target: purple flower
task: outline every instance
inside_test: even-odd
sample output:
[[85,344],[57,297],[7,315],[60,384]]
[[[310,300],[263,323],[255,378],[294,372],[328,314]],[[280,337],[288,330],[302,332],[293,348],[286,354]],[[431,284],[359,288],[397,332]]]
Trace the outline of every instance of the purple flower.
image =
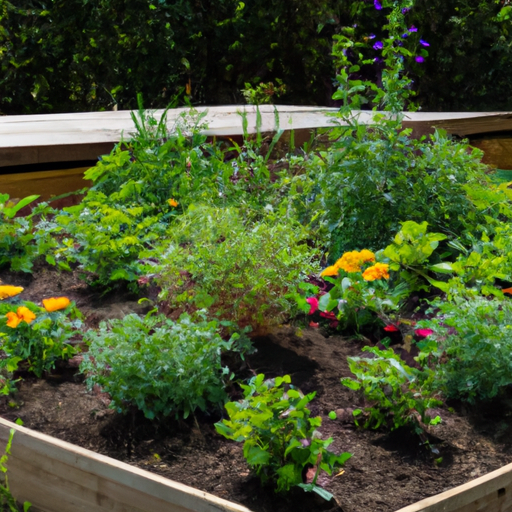
[[423,63],[425,59],[424,58],[423,56],[416,56],[415,59],[415,61],[419,63]]
[[383,43],[381,41],[377,41],[373,46],[374,49],[377,50],[382,50],[383,48]]
[[409,33],[407,32],[403,34],[401,34],[403,35],[400,37],[405,38],[409,37]]
[[410,32],[416,32],[419,30],[413,25],[407,30]]
[[375,57],[377,58],[374,58],[374,63],[379,63],[383,62],[383,59],[379,57]]
[[405,14],[409,12],[410,10],[410,8],[403,8],[402,10],[402,14]]
[[383,8],[382,5],[381,0],[374,0],[374,5],[377,10],[381,10]]
[[422,39],[419,40],[421,41],[419,41],[421,45],[423,45],[425,47],[429,47],[430,45],[429,43]]
[[368,37],[368,39],[372,40],[373,39],[376,37],[375,34],[371,33]]

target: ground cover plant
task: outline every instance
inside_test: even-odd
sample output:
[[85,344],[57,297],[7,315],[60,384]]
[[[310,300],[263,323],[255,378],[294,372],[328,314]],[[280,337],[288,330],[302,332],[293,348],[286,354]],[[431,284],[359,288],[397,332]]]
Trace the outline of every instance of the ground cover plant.
[[[343,101],[337,119],[346,123],[330,131],[330,144],[303,149],[290,147],[290,154],[275,161],[270,151],[278,142],[280,130],[265,149],[260,134],[239,144],[208,141],[201,131],[202,118],[192,110],[171,132],[142,108],[133,116],[139,134],[119,145],[86,174],[94,182],[79,205],[56,212],[43,204],[26,217],[16,216],[34,197],[13,204],[2,194],[0,262],[6,268],[0,292],[1,392],[10,397],[26,378],[55,376],[55,366],[75,364],[89,388],[133,427],[140,420],[156,439],[169,425],[215,439],[213,431],[245,445],[240,449],[249,469],[262,481],[258,491],[293,495],[296,489],[310,491],[327,499],[346,466],[356,459],[357,443],[345,448],[343,438],[329,435],[339,416],[359,434],[405,432],[427,449],[421,454],[433,468],[441,465],[445,455],[432,445],[454,403],[473,405],[506,398],[510,384],[509,332],[512,271],[509,222],[512,217],[510,183],[497,184],[477,152],[439,132],[416,141],[402,126],[403,111],[412,98],[404,60],[428,58],[428,42],[421,38],[416,49],[401,43],[417,31],[408,22],[412,4],[374,1],[374,10],[382,18],[383,36],[372,44],[383,64],[381,87],[360,77],[360,69],[371,64],[365,53],[368,43],[349,27],[337,36],[334,48],[338,69],[336,100]],[[313,336],[331,336],[323,347],[330,356],[314,355],[333,373],[315,389],[321,377],[300,378],[318,365],[310,356],[307,371],[298,363],[294,373],[283,356],[268,374],[251,349],[285,323],[294,333],[287,348],[301,350]],[[108,317],[90,309],[82,316],[66,293],[81,288],[89,293],[89,305],[111,294],[132,294],[132,311]],[[74,282],[70,289],[23,298],[20,271],[65,276]],[[366,127],[353,118],[353,111],[364,104],[380,111]],[[351,407],[321,401],[329,394],[348,397]],[[119,443],[132,454],[135,437],[124,438]]]

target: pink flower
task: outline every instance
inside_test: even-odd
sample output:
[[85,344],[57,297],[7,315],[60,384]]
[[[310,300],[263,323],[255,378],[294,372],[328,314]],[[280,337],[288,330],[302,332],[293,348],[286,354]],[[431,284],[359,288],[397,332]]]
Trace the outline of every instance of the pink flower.
[[332,320],[336,320],[337,319],[335,314],[332,312],[321,312],[320,315],[321,316],[328,319]]
[[435,332],[431,329],[425,328],[419,328],[421,329],[416,329],[415,332],[416,335],[421,338],[425,338],[434,333]]
[[391,325],[387,325],[384,327],[384,331],[389,332],[399,332],[399,328],[395,325],[393,324],[389,324]]
[[310,297],[306,299],[306,302],[311,306],[308,314],[311,315],[315,313],[318,309],[319,300],[315,297]]

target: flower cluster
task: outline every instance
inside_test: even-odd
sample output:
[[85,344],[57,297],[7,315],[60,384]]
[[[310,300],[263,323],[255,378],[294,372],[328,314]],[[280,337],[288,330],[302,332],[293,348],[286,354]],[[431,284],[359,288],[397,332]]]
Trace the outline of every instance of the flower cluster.
[[376,261],[374,253],[364,248],[362,251],[352,251],[344,253],[342,257],[336,261],[334,265],[328,267],[322,271],[321,276],[337,276],[340,269],[341,269],[349,273],[361,272],[361,268],[364,263]]
[[[20,323],[25,322],[28,324],[32,323],[36,318],[35,313],[25,306],[21,306],[17,308],[16,312],[12,311],[8,312],[5,316],[7,319],[6,325],[9,327],[14,329],[18,327]],[[50,313],[67,308],[71,303],[67,297],[52,297],[47,299],[43,299],[42,303],[45,310]],[[24,288],[8,285],[2,285],[0,288],[0,300],[12,297],[22,292]]]
[[389,265],[382,263],[376,263],[376,264],[368,268],[363,272],[362,277],[367,281],[373,281],[384,278],[385,279],[389,279]]
[[6,324],[8,327],[15,328],[23,321],[29,324],[35,320],[36,316],[34,313],[25,306],[19,306],[16,312],[9,312],[6,314],[7,320]]
[[[406,38],[412,33],[418,32],[418,29],[412,24],[405,33],[400,37]],[[378,41],[372,45],[375,50],[381,50],[385,47],[382,41]],[[374,5],[377,10],[382,10],[383,8],[382,0],[374,0]],[[423,55],[416,55],[414,60],[418,63],[422,63],[426,60]],[[420,39],[419,42],[423,47],[428,47],[431,45],[423,39]],[[402,8],[401,11],[404,16],[412,9],[408,8]],[[380,62],[383,60],[377,57],[375,60],[376,62]],[[402,42],[398,42],[399,46],[402,46]],[[366,39],[373,39],[373,33],[372,36]]]

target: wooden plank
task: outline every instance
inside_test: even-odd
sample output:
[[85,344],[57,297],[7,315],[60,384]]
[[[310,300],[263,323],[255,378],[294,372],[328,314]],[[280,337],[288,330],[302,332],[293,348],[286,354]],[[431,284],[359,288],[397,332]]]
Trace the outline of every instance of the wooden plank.
[[[20,116],[0,116],[0,166],[41,162],[83,160],[96,157],[109,151],[113,144],[134,133],[135,127],[129,111]],[[183,123],[183,115],[194,111],[196,115],[206,112],[204,133],[208,135],[227,136],[242,135],[244,131],[242,116],[246,117],[248,133],[254,133],[259,129],[265,132],[276,130],[276,111],[281,129],[305,130],[333,126],[341,121],[333,116],[338,110],[334,108],[262,105],[257,109],[249,104],[217,107],[199,107],[191,111],[187,108],[169,110],[167,114],[167,125],[170,130]],[[512,112],[466,113],[435,113],[415,112],[405,114],[404,126],[413,128],[418,135],[431,132],[434,126],[440,127],[458,136],[465,137],[480,133],[512,130]],[[352,115],[364,124],[371,124],[374,113],[367,111],[354,111]],[[156,110],[153,114],[159,120],[164,110]]]
[[92,182],[83,179],[83,174],[89,167],[81,167],[81,168],[46,171],[30,172],[15,174],[0,175],[0,193],[7,193],[12,198],[20,198],[35,194],[40,195],[40,200],[46,200],[70,192],[79,190],[92,185]]
[[495,471],[450,490],[426,499],[401,509],[396,512],[507,512],[512,511],[512,463]]
[[251,512],[247,508],[115,460],[40,433],[18,426],[0,417],[0,450],[4,449],[12,427],[16,431],[7,465],[9,482],[13,495],[20,501],[31,501],[34,512],[102,512],[106,511],[123,512]]

